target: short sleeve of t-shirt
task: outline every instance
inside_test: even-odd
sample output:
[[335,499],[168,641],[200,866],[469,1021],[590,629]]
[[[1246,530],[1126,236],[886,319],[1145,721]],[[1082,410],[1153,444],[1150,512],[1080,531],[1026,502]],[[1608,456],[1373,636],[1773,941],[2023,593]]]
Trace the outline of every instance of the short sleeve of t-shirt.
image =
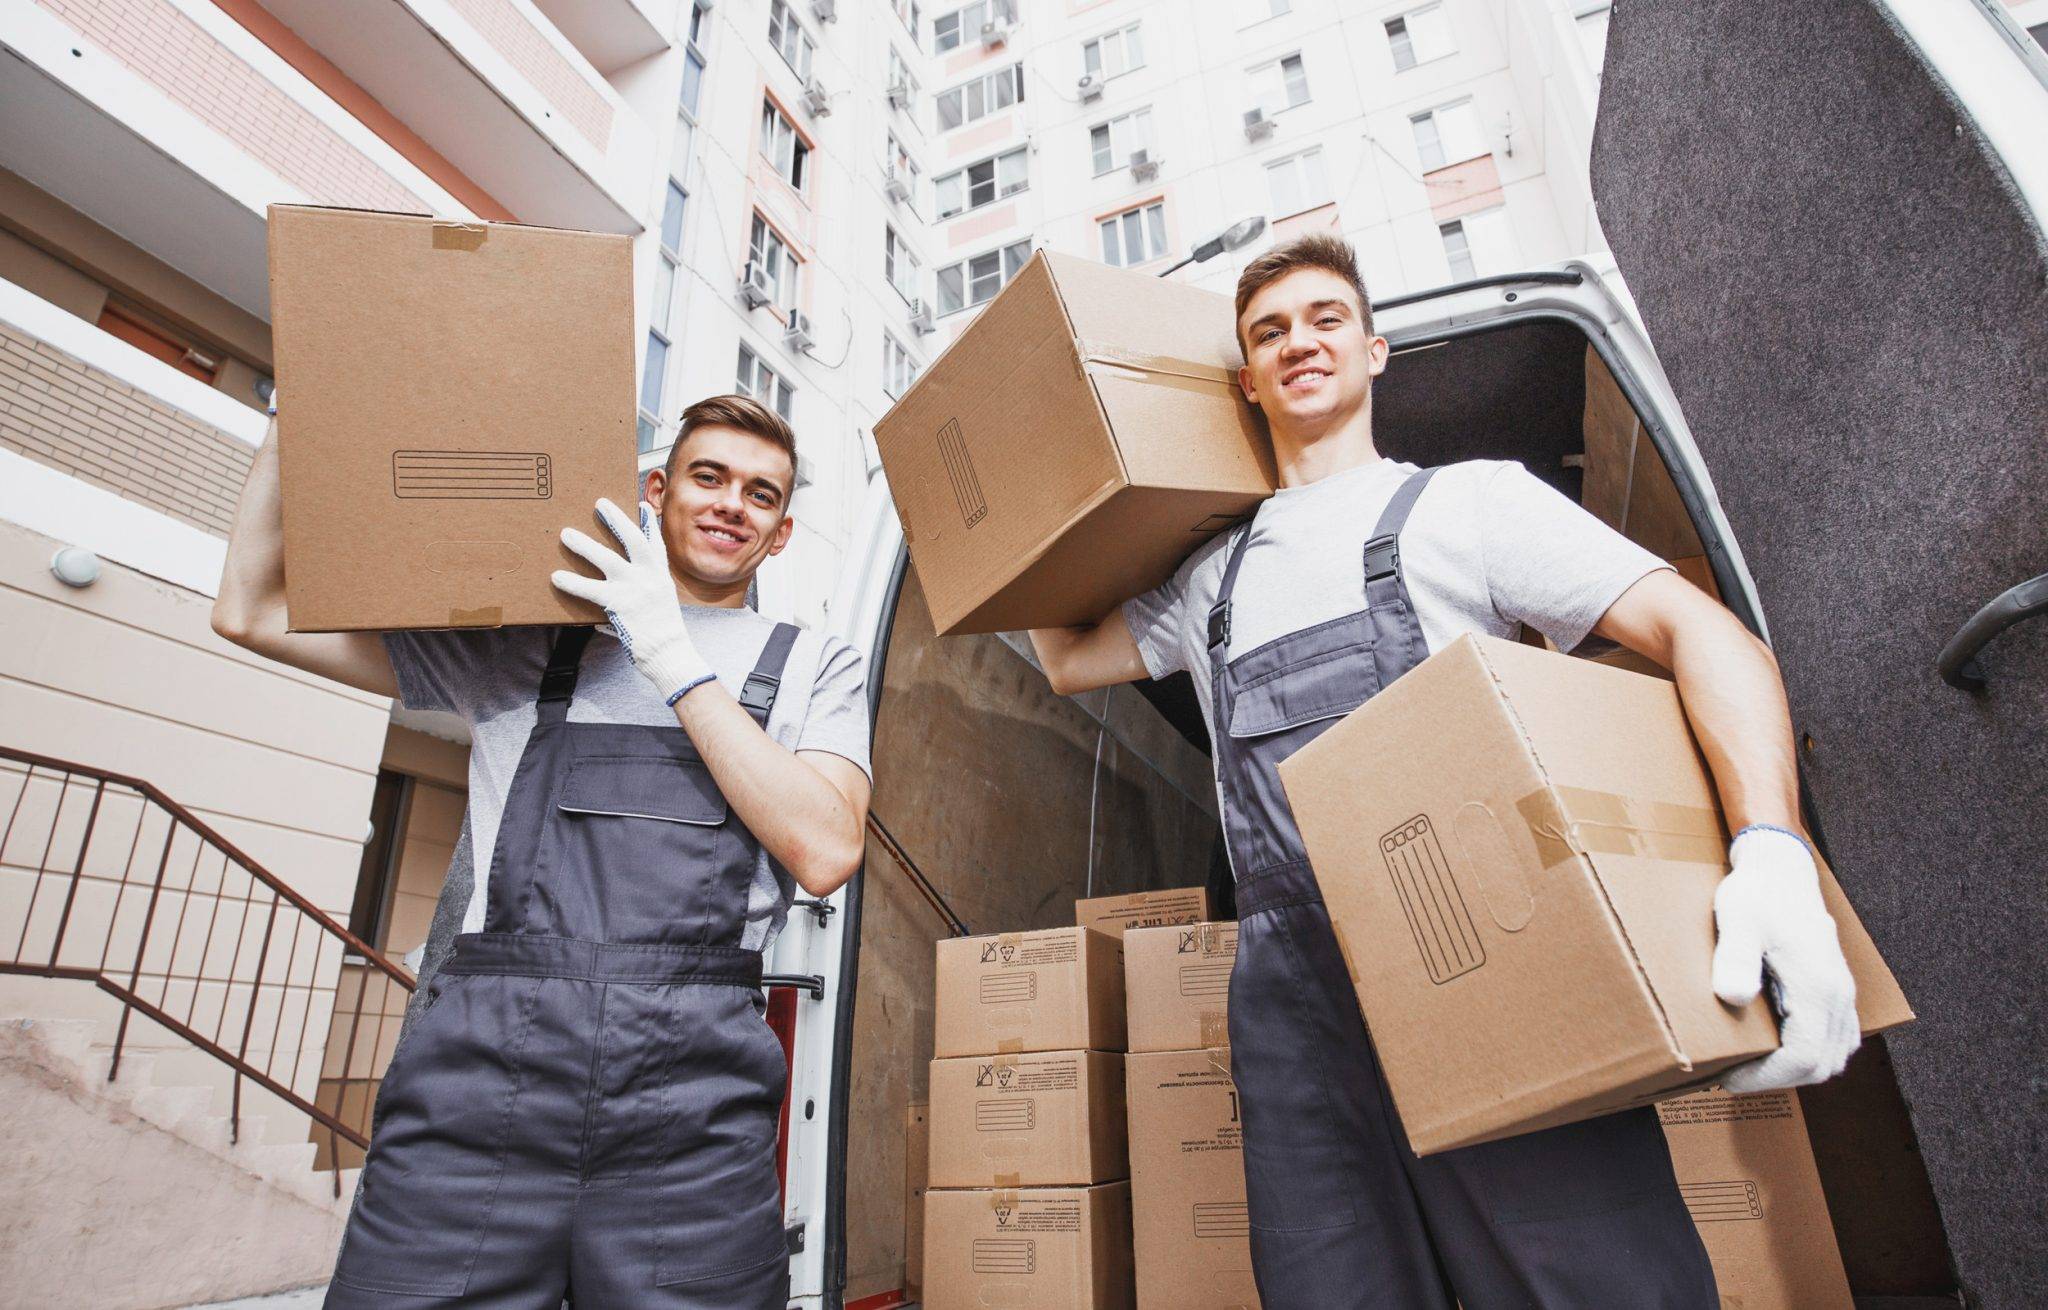
[[1565,652],[1580,645],[1612,604],[1637,581],[1666,564],[1515,463],[1501,463],[1486,482],[1478,521],[1487,591],[1495,610],[1508,620],[1532,625]]
[[1210,552],[1197,550],[1166,582],[1125,602],[1121,608],[1124,621],[1138,647],[1149,677],[1157,679],[1187,668],[1184,646],[1184,621],[1193,570]]
[[[493,629],[386,632],[383,639],[398,685],[401,703],[412,709],[448,711],[474,719],[491,707],[500,688],[506,686],[524,656],[537,652],[544,629],[500,628]],[[529,678],[525,684],[530,696],[537,684]]]
[[858,650],[841,640],[827,639],[801,730],[794,748],[798,751],[823,751],[845,758],[859,767],[872,780],[865,660]]

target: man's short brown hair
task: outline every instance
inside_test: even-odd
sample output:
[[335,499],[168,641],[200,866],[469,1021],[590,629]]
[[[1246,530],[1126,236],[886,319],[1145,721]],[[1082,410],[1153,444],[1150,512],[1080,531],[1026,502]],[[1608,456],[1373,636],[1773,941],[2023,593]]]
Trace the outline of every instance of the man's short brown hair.
[[682,414],[679,433],[665,464],[665,475],[673,479],[676,459],[683,445],[697,428],[709,425],[728,427],[757,436],[781,448],[789,457],[791,468],[791,492],[794,488],[797,454],[796,437],[790,424],[777,413],[748,396],[732,393],[706,397],[687,407]]
[[[1358,298],[1364,331],[1370,336],[1373,330],[1371,304],[1351,245],[1337,236],[1313,232],[1278,246],[1253,260],[1241,272],[1235,295],[1235,318],[1241,319],[1252,297],[1262,288],[1294,271],[1304,268],[1318,268],[1334,273],[1348,282]],[[1246,345],[1240,328],[1238,333],[1241,349]]]

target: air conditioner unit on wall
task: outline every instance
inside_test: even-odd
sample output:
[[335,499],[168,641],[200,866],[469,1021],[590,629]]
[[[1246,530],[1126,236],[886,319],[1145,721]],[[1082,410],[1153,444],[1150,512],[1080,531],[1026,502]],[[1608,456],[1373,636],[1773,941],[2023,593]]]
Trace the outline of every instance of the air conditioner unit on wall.
[[784,344],[794,352],[808,352],[815,344],[811,322],[805,314],[797,310],[792,310],[783,335]]
[[831,97],[820,81],[814,78],[806,82],[802,95],[802,103],[806,113],[814,117],[826,117],[831,113]]
[[765,270],[756,262],[748,261],[744,267],[739,287],[739,297],[748,309],[758,308],[772,303],[772,289]]
[[980,33],[981,44],[985,47],[993,48],[1004,44],[1011,34],[1012,28],[1010,21],[1000,18],[991,18],[983,24]]
[[912,180],[903,170],[892,164],[885,169],[885,193],[890,200],[900,203],[907,203],[912,197]]
[[836,22],[837,10],[836,0],[811,0],[811,10],[816,19],[822,23]]
[[1256,142],[1271,137],[1276,129],[1276,124],[1263,107],[1256,106],[1245,111],[1243,117],[1243,130],[1247,139]]
[[1104,92],[1103,79],[1092,73],[1084,74],[1078,79],[1077,89],[1083,102],[1099,99]]
[[897,110],[908,111],[911,107],[914,95],[912,87],[905,81],[900,80],[890,84],[886,92],[890,105]]
[[929,335],[937,330],[932,314],[928,306],[920,299],[910,301],[909,305],[910,315],[909,326],[920,335]]
[[1129,165],[1133,178],[1138,181],[1148,181],[1158,177],[1161,161],[1148,149],[1140,149],[1132,152],[1129,158]]

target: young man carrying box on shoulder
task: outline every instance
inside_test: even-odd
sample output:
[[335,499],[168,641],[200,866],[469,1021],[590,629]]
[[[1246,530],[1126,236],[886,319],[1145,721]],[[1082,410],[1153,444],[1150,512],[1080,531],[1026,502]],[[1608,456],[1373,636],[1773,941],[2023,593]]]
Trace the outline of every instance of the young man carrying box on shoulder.
[[566,528],[563,543],[604,574],[553,573],[554,585],[605,609],[610,626],[355,634],[287,633],[275,429],[258,452],[234,527],[213,626],[249,650],[411,705],[463,714],[473,731],[469,823],[479,871],[447,959],[427,961],[428,993],[379,1093],[374,1137],[326,1305],[347,1308],[446,1298],[468,1305],[556,1310],[568,1296],[579,1306],[781,1310],[788,1267],[774,1154],[787,1071],[759,989],[763,954],[784,922],[796,888],[828,896],[858,867],[870,789],[864,663],[850,646],[762,618],[743,605],[754,572],[790,539],[796,441],[786,422],[750,399],[721,395],[689,407],[665,469],[650,473],[638,526],[606,499],[596,504],[620,551]]
[[[1421,470],[1380,457],[1371,430],[1371,383],[1388,361],[1349,245],[1316,235],[1269,252],[1244,269],[1236,299],[1243,390],[1267,417],[1282,486],[1246,526],[1197,551],[1169,581],[1088,627],[1030,634],[1054,689],[1064,694],[1184,670],[1193,673],[1211,738],[1241,920],[1229,1015],[1233,1073],[1240,1094],[1255,1279],[1267,1310],[1632,1306],[1712,1309],[1719,1304],[1711,1267],[1678,1191],[1655,1112],[1646,1108],[1417,1159],[1386,1090],[1276,766],[1357,704],[1466,631],[1508,636],[1527,622],[1567,651],[1595,632],[1671,668],[1735,836],[1715,907],[1719,935],[1710,987],[1733,1005],[1754,998],[1769,967],[1784,1009],[1781,1049],[1722,1079],[1732,1091],[1813,1083],[1839,1072],[1859,1042],[1853,987],[1800,825],[1789,716],[1773,656],[1722,606],[1514,463],[1479,461]],[[1271,730],[1232,735],[1247,699],[1281,710]]]

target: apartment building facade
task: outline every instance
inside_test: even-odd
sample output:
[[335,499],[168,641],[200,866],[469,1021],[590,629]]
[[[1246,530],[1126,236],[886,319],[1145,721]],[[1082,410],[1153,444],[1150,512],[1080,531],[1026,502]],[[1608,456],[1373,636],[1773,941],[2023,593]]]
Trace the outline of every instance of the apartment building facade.
[[[1325,228],[1353,239],[1377,296],[1564,259],[1601,246],[1585,179],[1604,5],[1576,0],[1008,0],[204,0],[19,0],[0,7],[0,625],[0,812],[0,1018],[21,1187],[0,1210],[0,1287],[61,1268],[79,1305],[151,1304],[263,1290],[324,1274],[360,1151],[334,1124],[363,1131],[404,999],[402,960],[419,946],[461,819],[467,760],[460,727],[247,655],[208,629],[229,524],[273,384],[264,218],[269,203],[313,203],[593,229],[633,238],[641,468],[660,462],[689,399],[739,388],[790,417],[803,446],[793,542],[760,576],[762,610],[821,625],[880,483],[871,425],[1039,247],[1229,290],[1238,268],[1273,238]],[[792,1225],[815,1219],[822,1162],[789,1161]],[[1199,244],[1250,217],[1267,223],[1250,246],[1180,267]],[[162,1231],[168,1214],[195,1234],[260,1233],[233,1261]],[[777,952],[794,969],[829,926],[798,915]],[[799,1283],[824,1285],[815,1248]],[[90,1235],[64,1219],[92,1209]]]

